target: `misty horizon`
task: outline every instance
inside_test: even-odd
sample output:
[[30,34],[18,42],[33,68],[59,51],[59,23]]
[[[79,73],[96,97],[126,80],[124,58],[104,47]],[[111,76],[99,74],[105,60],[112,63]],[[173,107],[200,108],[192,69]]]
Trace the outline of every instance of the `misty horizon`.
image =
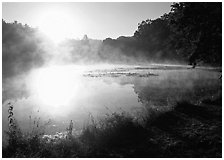
[[[51,22],[56,23],[64,23],[68,26],[59,26],[62,27],[70,27],[66,29],[69,30],[68,34],[64,38],[82,39],[85,34],[94,39],[102,40],[108,38],[117,38],[120,36],[132,36],[137,28],[137,24],[146,19],[154,19],[158,18],[164,14],[169,12],[171,3],[164,2],[162,3],[150,3],[144,2],[140,3],[132,2],[127,3],[123,2],[117,3],[82,3],[78,2],[72,3],[36,3],[38,2],[30,3],[11,3],[3,2],[3,18],[6,22],[11,23],[17,21],[25,25],[26,24],[34,28],[38,28],[43,30],[47,29],[42,26],[42,18],[46,24],[52,20],[44,20],[46,18],[54,16],[58,17]],[[26,10],[26,14],[25,15],[23,11]]]
[[60,3],[2,2],[2,17],[2,154],[4,158],[102,158],[199,158],[222,157],[222,3],[198,2],[146,2],[92,3],[70,2]]

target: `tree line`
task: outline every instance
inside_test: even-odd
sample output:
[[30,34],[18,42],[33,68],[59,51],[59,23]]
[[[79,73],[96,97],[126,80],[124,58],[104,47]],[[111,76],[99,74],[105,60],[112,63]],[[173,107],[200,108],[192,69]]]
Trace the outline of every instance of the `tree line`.
[[[129,54],[129,56],[136,56],[136,50],[143,50],[144,56],[149,59],[175,59],[179,60],[184,59],[189,62],[189,64],[195,65],[197,63],[204,63],[212,65],[221,65],[222,61],[222,2],[182,2],[180,3],[172,3],[170,12],[165,14],[159,18],[154,20],[148,19],[138,24],[138,28],[132,37],[120,37],[116,40],[108,39],[104,40],[104,45],[116,46],[117,48],[121,48],[124,50],[123,54]],[[134,52],[127,52],[132,49],[134,49]]]
[[[198,63],[202,63],[220,66],[222,63],[222,2],[181,2],[181,3],[172,3],[170,12],[165,14],[159,18],[153,20],[149,19],[145,20],[138,24],[137,30],[134,32],[133,36],[127,37],[122,36],[116,39],[108,38],[102,41],[89,39],[86,35],[83,40],[68,40],[58,45],[57,51],[61,51],[61,55],[68,54],[72,62],[76,62],[80,60],[87,62],[93,61],[100,62],[121,62],[121,63],[138,61],[143,62],[158,62],[171,61],[188,63],[194,66]],[[2,19],[2,42],[3,74],[4,77],[10,77],[11,75],[18,74],[31,68],[40,66],[45,63],[46,53],[50,51],[45,48],[51,44],[49,43],[44,43],[46,37],[38,33],[38,30],[22,24],[16,21],[13,23],[7,23]]]
[[27,71],[31,69],[29,68],[41,66],[44,62],[44,60],[43,56],[44,52],[41,46],[42,40],[42,38],[37,35],[37,30],[28,26],[29,25],[23,25],[19,23],[16,21],[12,23],[6,23],[3,19],[2,22],[2,70],[3,78],[7,78],[16,75],[18,75]]

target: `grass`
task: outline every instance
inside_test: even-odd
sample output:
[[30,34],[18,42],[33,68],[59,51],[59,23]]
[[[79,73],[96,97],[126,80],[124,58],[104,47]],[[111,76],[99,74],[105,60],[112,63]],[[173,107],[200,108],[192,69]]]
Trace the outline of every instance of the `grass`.
[[10,129],[8,133],[9,139],[9,145],[3,149],[3,157],[59,157],[63,158],[68,157],[117,157],[115,158],[124,157],[201,157],[222,157],[222,103],[221,94],[219,96],[203,100],[200,104],[195,105],[184,101],[180,102],[171,110],[160,113],[153,116],[151,115],[146,118],[144,125],[140,123],[126,113],[113,113],[100,120],[99,122],[96,122],[92,116],[91,122],[88,126],[84,127],[82,133],[78,136],[72,136],[68,138],[60,138],[55,141],[47,141],[47,139],[43,139],[43,134],[32,134],[32,136],[26,136],[20,131],[18,125],[11,115],[12,121],[9,120]]

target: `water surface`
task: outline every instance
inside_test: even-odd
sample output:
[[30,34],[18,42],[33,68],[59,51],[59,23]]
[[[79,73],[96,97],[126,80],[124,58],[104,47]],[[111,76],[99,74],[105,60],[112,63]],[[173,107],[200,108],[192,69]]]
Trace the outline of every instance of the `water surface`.
[[28,130],[32,129],[33,122],[39,120],[42,126],[50,120],[49,125],[46,125],[45,132],[52,133],[58,131],[64,131],[70,121],[73,120],[76,128],[80,128],[89,121],[90,116],[99,119],[104,117],[106,113],[119,112],[128,112],[132,116],[138,116],[150,109],[159,110],[168,110],[179,101],[184,100],[196,103],[202,98],[208,96],[212,96],[221,90],[221,80],[218,79],[219,73],[216,69],[210,68],[199,68],[193,69],[189,66],[147,65],[149,66],[108,66],[104,65],[100,66],[73,66],[54,66],[42,68],[34,70],[28,74],[3,81],[3,130],[7,130],[7,102],[10,101],[14,104],[14,114],[21,128]]

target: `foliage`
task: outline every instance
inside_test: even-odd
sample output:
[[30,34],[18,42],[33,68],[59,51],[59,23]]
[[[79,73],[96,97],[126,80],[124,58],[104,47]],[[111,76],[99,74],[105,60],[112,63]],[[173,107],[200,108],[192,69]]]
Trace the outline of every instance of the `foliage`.
[[[12,129],[19,132],[11,132],[9,135],[13,141],[5,148],[3,148],[3,157],[28,157],[32,158],[37,157],[49,157],[53,158],[78,157],[130,157],[188,157],[221,157],[221,142],[222,132],[221,121],[222,117],[221,110],[221,96],[218,94],[212,98],[202,100],[203,105],[194,105],[184,101],[180,102],[171,110],[163,112],[156,116],[145,118],[146,125],[142,125],[127,113],[114,113],[108,114],[97,122],[92,115],[88,126],[84,127],[82,133],[78,136],[72,136],[68,138],[61,133],[58,133],[52,137],[41,136],[35,135],[29,138],[20,131],[18,126]],[[13,123],[9,121],[9,124],[15,124]]]
[[190,64],[193,64],[197,62],[202,62],[206,63],[211,64],[221,65],[222,47],[222,7],[221,3],[206,3],[202,2],[196,3],[183,2],[179,3],[174,3],[171,7],[171,13],[165,14],[161,17],[154,20],[149,19],[140,23],[137,30],[134,35],[141,43],[143,48],[146,48],[149,52],[149,56],[153,57],[153,51],[155,55],[159,55],[159,51],[161,51],[162,57],[171,58],[171,57],[175,58],[178,54],[183,56],[187,58]]
[[29,71],[32,67],[36,67],[40,66],[44,63],[44,59],[42,55],[44,52],[41,46],[41,39],[37,34],[37,30],[32,28],[27,25],[21,25],[23,24],[19,23],[16,21],[13,23],[6,23],[3,19],[2,22],[2,63],[3,77],[4,79],[16,75]]
[[176,33],[176,48],[180,50],[181,53],[187,55],[189,58],[189,62],[192,63],[196,61],[202,61],[206,63],[221,65],[222,47],[222,5],[220,2],[214,3],[203,2],[193,3],[181,2],[183,3],[174,3],[171,7],[171,11],[168,16],[172,30]]
[[138,26],[138,30],[135,32],[134,36],[126,37],[122,36],[116,39],[107,38],[103,41],[102,46],[100,51],[100,55],[103,59],[108,60],[114,62],[127,62],[131,63],[136,62],[157,62],[161,63],[165,61],[174,61],[172,62],[178,61],[182,62],[183,58],[177,54],[174,47],[172,49],[172,44],[168,42],[170,42],[170,32],[165,20],[158,19],[153,21],[149,20],[144,21]]
[[[55,48],[47,47],[50,52],[60,52],[58,59],[63,61],[76,63],[81,62],[93,63],[98,62],[119,62],[123,63],[130,62],[150,62],[179,61],[184,62],[187,58],[190,63],[201,62],[212,64],[221,65],[222,55],[222,6],[221,2],[214,3],[204,2],[190,3],[192,2],[182,2],[180,3],[174,3],[171,7],[171,11],[167,14],[165,14],[159,18],[153,20],[148,19],[138,24],[138,28],[135,32],[133,36],[127,37],[121,36],[116,39],[108,38],[102,41],[89,39],[86,34],[82,40],[66,40]],[[17,22],[11,23],[7,23],[2,19],[3,72],[3,78],[8,77],[28,70],[32,67],[36,67],[41,66],[44,62],[43,53],[45,53],[44,47],[42,46],[43,40],[37,30]]]
[[171,43],[170,45],[171,40],[172,32],[169,26],[167,18],[164,16],[160,18],[154,20],[148,19],[146,21],[142,21],[138,26],[138,28],[134,35],[141,43],[143,48],[146,48],[149,52],[149,56],[154,57],[158,56],[159,52],[162,52],[159,54],[161,54],[159,58],[164,59],[164,58],[168,59],[172,59],[178,58],[174,48],[173,47]]

